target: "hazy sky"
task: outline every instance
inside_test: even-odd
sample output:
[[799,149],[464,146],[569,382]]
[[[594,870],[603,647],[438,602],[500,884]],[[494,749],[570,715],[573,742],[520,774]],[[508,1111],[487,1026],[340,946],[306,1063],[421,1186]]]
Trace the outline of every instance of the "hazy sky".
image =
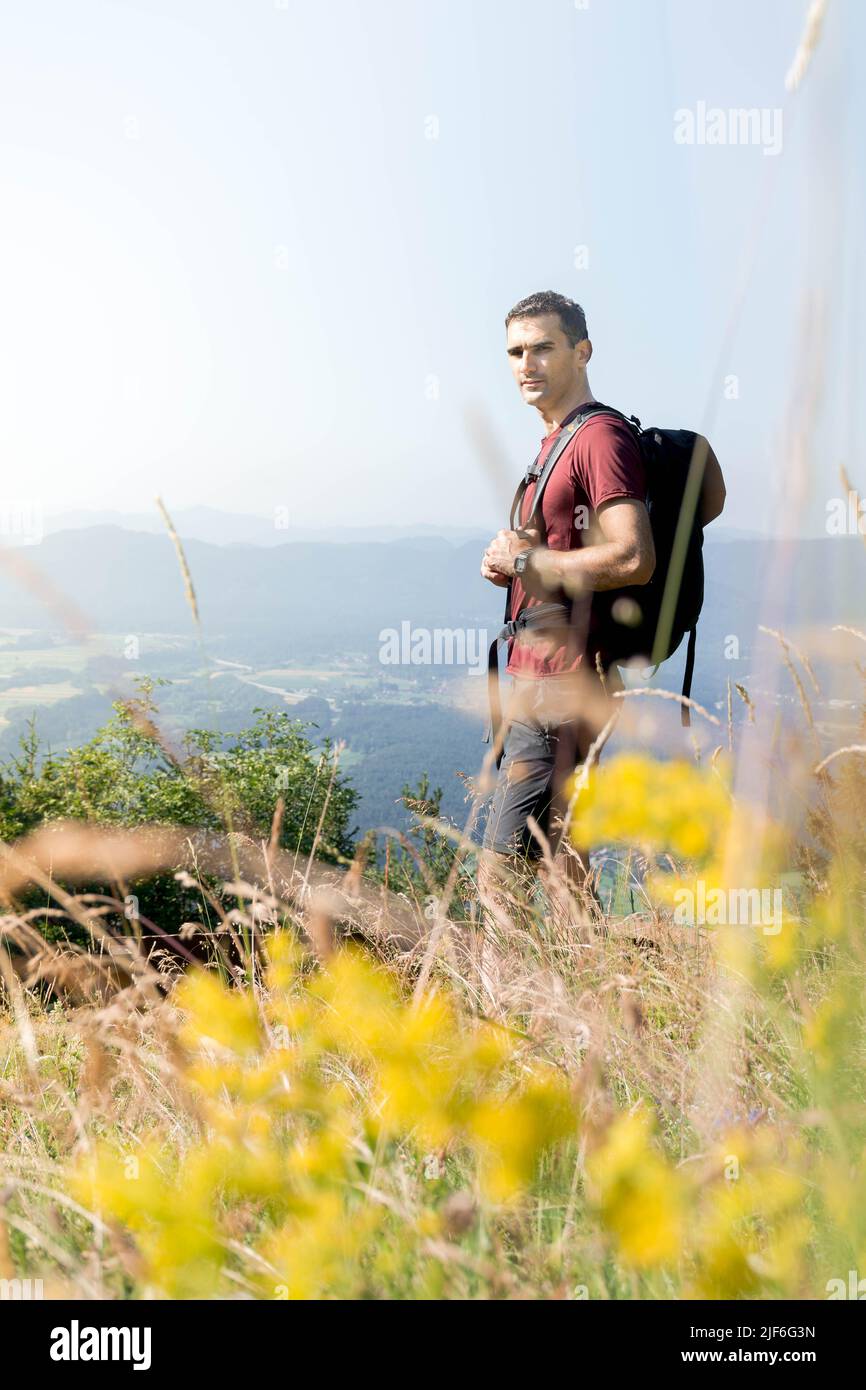
[[[285,507],[296,524],[495,523],[511,483],[493,478],[465,424],[468,407],[488,421],[505,467],[516,474],[536,451],[541,422],[519,399],[504,356],[504,312],[533,289],[556,288],[584,304],[595,351],[589,378],[596,395],[656,423],[707,429],[729,477],[729,525],[773,530],[790,496],[786,418],[819,373],[824,381],[811,491],[798,528],[820,533],[842,461],[865,488],[866,465],[849,456],[862,363],[863,288],[855,234],[862,232],[866,99],[853,74],[866,46],[866,5],[834,0],[803,88],[788,97],[783,81],[801,35],[808,0],[284,0],[43,0],[3,6],[0,57],[2,350],[0,429],[6,498],[36,498],[46,507],[147,508],[158,491],[172,509],[200,503],[263,515]],[[781,146],[677,143],[675,112],[708,108],[782,108]]]

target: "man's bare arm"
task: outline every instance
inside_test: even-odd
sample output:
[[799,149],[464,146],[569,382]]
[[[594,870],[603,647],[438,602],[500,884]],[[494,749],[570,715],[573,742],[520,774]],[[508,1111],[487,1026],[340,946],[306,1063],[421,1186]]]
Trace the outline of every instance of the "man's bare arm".
[[[541,548],[535,549],[527,576],[534,591],[542,587],[551,591],[563,589],[572,594],[646,583],[652,576],[655,566],[655,554],[648,512],[643,502],[635,499],[614,499],[600,505],[596,513],[599,536],[598,542],[569,552]],[[483,573],[489,578],[494,573],[510,576],[513,572],[514,557],[529,544],[512,531],[501,531],[485,552]]]

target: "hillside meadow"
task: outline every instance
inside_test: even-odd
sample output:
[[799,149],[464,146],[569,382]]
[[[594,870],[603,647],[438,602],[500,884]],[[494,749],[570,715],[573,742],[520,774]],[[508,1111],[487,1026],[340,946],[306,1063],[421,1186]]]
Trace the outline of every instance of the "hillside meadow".
[[[661,762],[611,743],[575,780],[570,815],[575,844],[616,847],[640,869],[606,913],[550,860],[543,887],[518,878],[480,902],[472,841],[437,818],[423,785],[414,803],[417,830],[380,855],[337,834],[352,811],[336,748],[327,760],[269,715],[234,758],[167,749],[164,768],[135,774],[142,741],[159,739],[147,708],[125,713],[99,760],[78,759],[6,789],[7,809],[29,793],[30,813],[2,846],[4,900],[0,1042],[0,1278],[42,1278],[47,1295],[79,1298],[360,1299],[821,1299],[848,1296],[849,1272],[866,1269],[864,1038],[864,834],[866,799],[863,732],[840,750],[821,750],[812,718],[809,664],[785,648],[803,722],[797,739],[767,730],[760,707],[738,731],[698,707],[715,747]],[[316,796],[314,815],[299,814],[303,779]],[[147,883],[162,885],[147,910],[140,910]],[[85,791],[102,800],[88,816]]]

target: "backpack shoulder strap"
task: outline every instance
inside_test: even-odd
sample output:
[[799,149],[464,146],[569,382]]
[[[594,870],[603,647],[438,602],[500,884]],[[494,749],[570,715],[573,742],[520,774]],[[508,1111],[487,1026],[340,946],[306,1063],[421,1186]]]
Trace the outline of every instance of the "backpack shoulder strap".
[[[531,522],[540,512],[543,495],[554,468],[565,449],[588,421],[597,415],[610,415],[624,420],[634,426],[636,422],[614,408],[598,403],[594,403],[583,410],[563,429],[560,437],[552,449],[538,478],[533,498],[531,511],[524,529],[528,529]],[[532,479],[531,468],[520,484],[512,506],[511,519],[511,526],[514,530],[515,510],[518,509],[517,520],[519,520],[519,506],[527,486]]]
[[[690,698],[695,661],[696,643],[696,623],[689,630],[682,688],[682,694],[686,699]],[[681,707],[681,722],[684,727],[690,727],[690,711],[689,706],[683,703]]]

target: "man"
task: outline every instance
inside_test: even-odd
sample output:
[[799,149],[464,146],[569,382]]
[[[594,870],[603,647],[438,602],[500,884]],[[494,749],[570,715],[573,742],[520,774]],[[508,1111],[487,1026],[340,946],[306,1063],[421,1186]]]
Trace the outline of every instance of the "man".
[[[486,549],[480,570],[484,578],[503,589],[511,582],[510,619],[528,607],[562,600],[569,606],[571,619],[556,628],[527,631],[510,641],[507,671],[514,679],[506,714],[502,764],[486,827],[484,845],[504,868],[518,858],[537,859],[541,848],[527,827],[532,815],[556,846],[556,823],[565,810],[563,791],[569,778],[610,714],[607,690],[587,652],[592,625],[591,600],[594,591],[648,583],[656,566],[653,539],[647,510],[645,469],[632,427],[615,416],[601,415],[588,419],[558,459],[542,497],[541,526],[527,537],[518,533],[530,517],[535,487],[531,482],[523,496],[516,530],[501,530]],[[544,428],[539,471],[562,430],[593,398],[586,371],[592,352],[583,309],[573,301],[555,292],[540,292],[518,302],[506,317],[507,353],[523,400],[538,411]],[[489,862],[479,882],[482,892],[490,886]]]

